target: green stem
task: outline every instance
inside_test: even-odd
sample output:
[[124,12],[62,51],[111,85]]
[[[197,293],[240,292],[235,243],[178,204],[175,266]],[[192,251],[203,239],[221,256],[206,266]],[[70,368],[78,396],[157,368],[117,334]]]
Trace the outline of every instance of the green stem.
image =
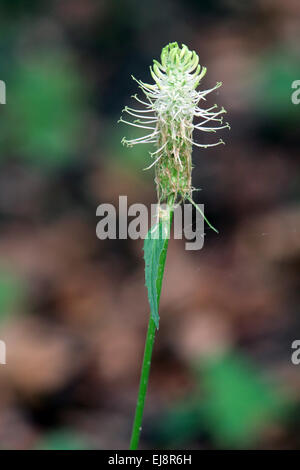
[[[152,354],[155,337],[156,326],[150,311],[150,315],[145,345],[142,367],[137,401],[130,443],[130,450],[136,450],[138,447],[140,435],[142,428],[142,420],[148,384],[151,365]],[[167,250],[167,246],[160,262],[160,274],[157,280],[158,304],[159,302],[165,265]],[[168,202],[168,205],[170,209],[170,224],[171,224],[173,212],[174,197],[171,197]]]
[[145,401],[148,383],[151,364],[152,353],[155,337],[156,326],[154,321],[151,315],[150,315],[147,334],[145,345],[144,355],[141,374],[138,396],[131,438],[130,446],[130,450],[137,450],[141,431],[141,428]]

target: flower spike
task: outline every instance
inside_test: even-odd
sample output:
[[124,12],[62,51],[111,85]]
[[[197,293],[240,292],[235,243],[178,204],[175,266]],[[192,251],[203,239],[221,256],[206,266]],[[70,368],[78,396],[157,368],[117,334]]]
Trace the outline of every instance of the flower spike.
[[[123,138],[122,143],[130,147],[140,143],[155,143],[157,150],[149,154],[154,161],[145,169],[155,167],[155,178],[159,203],[167,201],[172,195],[174,202],[179,195],[182,200],[191,199],[193,189],[191,183],[192,161],[192,146],[207,148],[224,143],[221,138],[217,143],[205,144],[193,141],[193,131],[214,132],[220,129],[230,128],[228,123],[223,124],[222,114],[227,112],[222,108],[218,110],[216,105],[206,109],[199,106],[201,100],[206,101],[206,96],[221,86],[221,81],[210,89],[201,91],[196,90],[201,80],[205,76],[207,69],[199,64],[199,58],[195,51],[190,51],[186,45],[179,46],[175,41],[163,48],[161,55],[161,62],[154,60],[150,72],[155,84],[148,84],[134,78],[143,92],[147,101],[142,100],[136,95],[132,96],[146,109],[135,109],[126,106],[123,111],[134,118],[131,122],[120,118],[120,122],[154,131],[142,137],[129,140]],[[200,118],[199,122],[194,123],[194,118]]]

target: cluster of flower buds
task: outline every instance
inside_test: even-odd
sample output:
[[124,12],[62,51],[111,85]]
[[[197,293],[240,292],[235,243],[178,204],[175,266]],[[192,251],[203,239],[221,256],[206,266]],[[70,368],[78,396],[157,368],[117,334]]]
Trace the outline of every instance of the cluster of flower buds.
[[216,105],[206,109],[199,106],[200,101],[206,100],[206,95],[221,86],[220,82],[209,90],[197,91],[196,89],[206,73],[206,68],[199,65],[199,58],[195,51],[191,51],[183,44],[181,49],[176,42],[164,47],[161,54],[161,63],[155,60],[150,71],[155,84],[147,84],[135,79],[144,93],[147,101],[143,101],[135,94],[134,98],[144,108],[136,109],[127,107],[122,111],[135,118],[132,122],[121,118],[119,121],[148,130],[145,136],[130,140],[123,138],[122,143],[129,146],[145,143],[152,143],[156,145],[155,151],[150,154],[153,161],[147,169],[155,165],[155,178],[159,203],[171,200],[176,201],[178,196],[184,200],[191,198],[193,189],[191,181],[192,163],[192,146],[207,148],[224,143],[221,139],[217,143],[205,144],[194,141],[194,131],[215,132],[219,129],[229,127],[227,122],[224,126],[222,114],[226,112],[222,107],[219,111]]

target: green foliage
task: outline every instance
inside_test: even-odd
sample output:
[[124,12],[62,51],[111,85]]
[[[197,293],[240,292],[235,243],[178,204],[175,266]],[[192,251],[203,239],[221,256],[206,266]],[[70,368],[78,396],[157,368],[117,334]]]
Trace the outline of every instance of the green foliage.
[[[139,178],[148,179],[152,181],[153,177],[150,171],[140,171],[146,167],[144,160],[141,158],[142,156],[141,150],[139,146],[134,146],[131,148],[125,146],[121,148],[119,143],[123,136],[123,132],[119,127],[115,128],[113,124],[105,131],[106,139],[106,150],[109,155],[110,160],[112,160],[116,162],[118,166],[135,171],[138,175]],[[136,130],[129,128],[128,133],[128,137],[133,138],[136,134]],[[143,148],[145,154],[149,152],[151,148],[151,144],[145,144]]]
[[287,412],[287,401],[277,390],[274,386],[263,380],[258,372],[249,362],[234,354],[228,354],[219,358],[213,358],[202,364],[202,372],[203,386],[206,397],[203,411],[206,424],[208,428],[213,434],[217,442],[222,445],[239,447],[255,441],[263,430],[276,419],[281,419]]
[[265,116],[271,121],[279,124],[285,128],[293,125],[298,127],[299,117],[299,106],[293,104],[291,100],[291,96],[294,90],[291,86],[294,80],[299,79],[300,71],[299,60],[288,51],[284,50],[275,50],[269,52],[263,56],[260,64],[258,75],[257,85],[253,91],[254,102],[259,113]]
[[159,327],[159,316],[158,309],[163,277],[165,263],[170,232],[171,213],[168,210],[166,219],[157,223],[150,229],[144,242],[145,275],[146,286],[148,290],[148,296],[151,314],[157,328]]
[[183,402],[175,404],[162,416],[154,424],[151,434],[157,445],[170,448],[179,447],[198,438],[204,433],[211,438],[218,448],[234,448],[251,447],[268,427],[275,422],[284,422],[293,406],[289,400],[279,392],[275,384],[268,383],[262,379],[260,373],[245,359],[241,359],[240,354],[230,353],[200,361],[195,368],[195,377],[200,389],[187,396]]
[[19,62],[11,77],[7,93],[7,105],[4,110],[0,134],[1,144],[3,148],[39,166],[60,166],[73,157],[78,146],[78,137],[82,129],[82,110],[83,86],[72,64],[64,56],[47,51],[44,56],[29,57]]
[[159,416],[150,427],[149,438],[154,441],[155,446],[159,448],[171,448],[173,449],[180,448],[193,441],[193,439],[197,438],[203,429],[203,415],[198,396],[194,397],[189,396],[184,402],[177,403],[166,412]]

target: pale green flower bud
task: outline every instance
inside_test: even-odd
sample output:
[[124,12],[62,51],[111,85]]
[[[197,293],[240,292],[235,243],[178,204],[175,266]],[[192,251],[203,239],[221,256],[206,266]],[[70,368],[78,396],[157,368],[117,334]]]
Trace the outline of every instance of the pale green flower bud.
[[[191,51],[183,44],[181,49],[176,42],[164,47],[161,54],[161,64],[154,59],[150,72],[155,83],[147,84],[135,79],[146,96],[147,102],[142,101],[137,95],[133,97],[146,108],[136,109],[126,107],[123,111],[136,118],[132,123],[121,118],[120,121],[138,127],[144,128],[150,131],[143,137],[130,140],[123,138],[122,142],[128,146],[144,143],[154,143],[157,148],[151,155],[154,160],[148,168],[155,166],[155,180],[157,187],[158,201],[163,202],[171,199],[175,201],[180,196],[183,200],[191,199],[193,187],[191,183],[192,161],[192,145],[205,148],[225,143],[221,140],[212,144],[201,144],[193,140],[194,131],[214,132],[218,129],[229,127],[228,123],[222,126],[224,109],[217,110],[217,104],[207,109],[199,107],[199,102],[206,99],[205,96],[222,85],[218,83],[213,88],[203,91],[196,91],[200,81],[206,73],[206,68],[199,65],[199,58],[195,51]],[[198,118],[199,122],[194,123],[194,118]]]

